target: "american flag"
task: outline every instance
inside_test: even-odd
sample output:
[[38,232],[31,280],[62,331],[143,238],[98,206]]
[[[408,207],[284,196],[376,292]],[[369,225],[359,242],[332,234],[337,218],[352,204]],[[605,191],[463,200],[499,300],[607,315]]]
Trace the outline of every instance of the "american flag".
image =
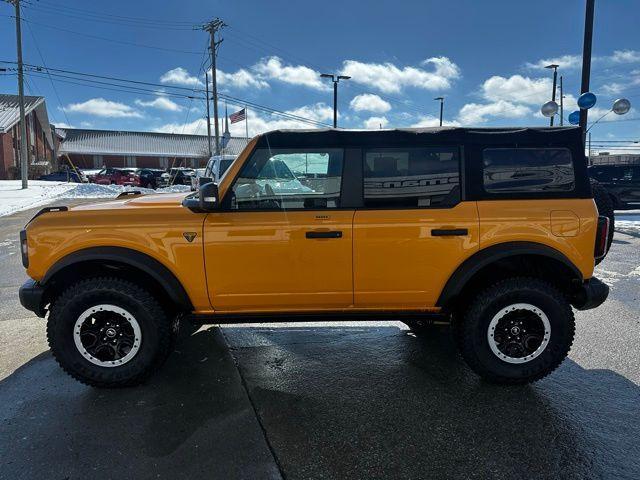
[[240,110],[231,114],[229,117],[231,124],[232,124],[245,120],[246,116],[246,109],[244,108]]

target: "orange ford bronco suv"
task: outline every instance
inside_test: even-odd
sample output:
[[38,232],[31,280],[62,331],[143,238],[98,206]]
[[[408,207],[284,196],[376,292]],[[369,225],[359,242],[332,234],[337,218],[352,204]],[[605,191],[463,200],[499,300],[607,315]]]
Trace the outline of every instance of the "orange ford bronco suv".
[[31,279],[20,290],[21,304],[47,320],[47,337],[54,356],[68,374],[90,385],[105,387],[137,384],[158,368],[170,353],[180,318],[203,323],[319,318],[398,319],[412,325],[436,320],[451,321],[462,356],[473,370],[486,379],[501,383],[524,383],[538,380],[553,371],[567,355],[574,337],[574,309],[598,307],[608,296],[608,287],[593,276],[594,262],[606,254],[609,222],[598,214],[588,177],[580,128],[477,129],[450,128],[374,131],[274,131],[254,138],[217,184],[204,179],[198,193],[125,196],[109,202],[73,207],[45,208],[32,219],[21,233],[23,262]]

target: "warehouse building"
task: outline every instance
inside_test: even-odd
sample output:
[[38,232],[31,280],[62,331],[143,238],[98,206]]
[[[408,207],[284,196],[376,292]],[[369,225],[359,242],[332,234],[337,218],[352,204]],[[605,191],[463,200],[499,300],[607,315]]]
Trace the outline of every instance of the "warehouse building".
[[[61,165],[69,161],[79,169],[95,169],[105,167],[167,168],[178,167],[204,168],[209,157],[208,136],[151,132],[118,131],[66,128],[57,128],[56,132],[62,139],[58,154]],[[223,154],[238,155],[249,142],[245,137],[231,137],[222,141]]]

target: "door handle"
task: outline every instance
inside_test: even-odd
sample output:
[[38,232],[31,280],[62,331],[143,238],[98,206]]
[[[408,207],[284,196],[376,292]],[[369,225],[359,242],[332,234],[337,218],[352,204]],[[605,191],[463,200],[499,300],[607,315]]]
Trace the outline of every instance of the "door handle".
[[464,236],[468,235],[468,229],[464,228],[459,229],[432,229],[431,232],[432,236]]
[[342,236],[342,231],[306,231],[305,235],[307,239],[320,239],[341,238]]

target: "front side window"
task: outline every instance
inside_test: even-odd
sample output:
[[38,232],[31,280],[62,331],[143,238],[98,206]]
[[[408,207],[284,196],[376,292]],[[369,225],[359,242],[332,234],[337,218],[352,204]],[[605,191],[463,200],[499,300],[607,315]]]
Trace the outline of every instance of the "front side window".
[[548,193],[573,191],[575,187],[575,178],[571,152],[564,148],[488,148],[483,151],[483,165],[484,169],[483,180],[485,191],[491,193]]
[[364,202],[366,207],[375,208],[409,208],[448,207],[460,202],[460,167],[458,147],[426,147],[424,148],[394,149],[379,149],[365,151],[363,176],[364,182]]
[[232,188],[231,209],[244,210],[277,209],[323,209],[340,207],[340,194],[342,175],[343,153],[342,149],[276,149],[260,148],[255,151],[252,156],[243,166]]

